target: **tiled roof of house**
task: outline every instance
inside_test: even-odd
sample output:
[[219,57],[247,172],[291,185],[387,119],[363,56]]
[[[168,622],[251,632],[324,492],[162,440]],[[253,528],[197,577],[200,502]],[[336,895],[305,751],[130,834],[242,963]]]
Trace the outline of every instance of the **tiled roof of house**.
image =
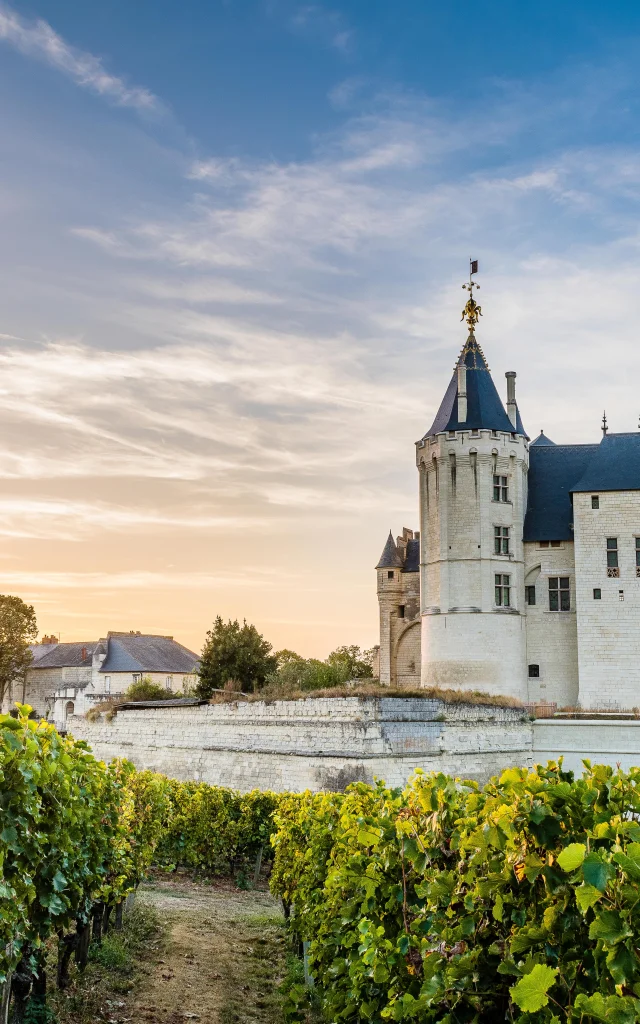
[[528,498],[523,537],[524,541],[557,540],[573,540],[573,509],[570,494],[574,484],[578,481],[600,446],[595,444],[579,445],[552,445],[542,444],[530,447],[530,461],[528,477]]
[[101,667],[101,672],[141,672],[192,673],[197,666],[199,660],[197,655],[170,637],[149,635],[110,633],[106,640],[38,645],[30,645],[34,658],[31,668],[36,669],[91,666],[94,652],[107,652]]
[[107,656],[101,667],[101,672],[179,672],[188,673],[193,672],[198,663],[198,656],[171,638],[163,636],[128,634],[108,634]]
[[575,480],[571,488],[571,492],[600,491],[617,491],[640,490],[640,432],[609,434],[604,435],[593,457],[589,462],[581,476]]
[[[34,660],[30,668],[43,669],[47,668],[78,667],[91,666],[93,652],[97,645],[97,641],[86,641],[84,642],[60,643],[50,645],[30,645]],[[41,655],[41,650],[43,646],[47,648],[45,653]]]
[[[491,429],[518,433],[526,436],[519,413],[515,430],[509,418],[493,381],[483,353],[474,335],[471,334],[464,345],[445,395],[433,423],[424,436],[428,437],[440,432],[452,430]],[[457,366],[466,365],[467,411],[466,419],[461,423],[458,418],[458,381]]]

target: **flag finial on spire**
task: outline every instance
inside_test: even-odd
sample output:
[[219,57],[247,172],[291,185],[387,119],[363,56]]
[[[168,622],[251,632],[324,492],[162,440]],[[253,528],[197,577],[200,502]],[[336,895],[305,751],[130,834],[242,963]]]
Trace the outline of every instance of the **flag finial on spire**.
[[478,272],[478,260],[470,260],[469,284],[462,284],[462,288],[469,291],[469,297],[462,312],[461,322],[466,319],[469,329],[469,333],[472,335],[479,318],[482,314],[481,306],[477,304],[473,296],[473,288],[479,289],[480,285],[473,281],[473,275]]

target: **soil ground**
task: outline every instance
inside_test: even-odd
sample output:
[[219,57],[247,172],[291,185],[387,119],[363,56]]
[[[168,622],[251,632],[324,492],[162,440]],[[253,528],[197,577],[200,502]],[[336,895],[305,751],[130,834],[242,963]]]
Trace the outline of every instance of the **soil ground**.
[[56,993],[52,1005],[60,1024],[184,1024],[185,1020],[201,1024],[276,1024],[282,1021],[280,986],[288,967],[287,947],[281,904],[264,889],[238,890],[232,882],[217,880],[210,884],[196,883],[184,877],[161,877],[144,884],[137,894],[137,907],[127,928],[139,933],[133,944],[139,947],[130,958],[118,953],[120,939],[111,932],[82,979],[77,977],[67,993]]

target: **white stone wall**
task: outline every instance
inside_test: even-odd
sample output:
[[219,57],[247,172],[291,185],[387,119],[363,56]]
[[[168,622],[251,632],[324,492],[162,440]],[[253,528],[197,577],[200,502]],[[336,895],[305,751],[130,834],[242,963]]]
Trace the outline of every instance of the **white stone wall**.
[[69,727],[75,738],[87,740],[99,758],[127,757],[141,768],[150,768],[180,779],[197,779],[246,791],[255,788],[298,791],[342,788],[351,781],[381,778],[393,785],[402,785],[416,768],[475,778],[482,782],[508,765],[527,765],[531,757],[531,725],[518,710],[470,705],[447,705],[440,701],[411,698],[350,698],[263,702],[244,702],[186,707],[120,711],[112,722],[74,717]]
[[[574,494],[574,519],[579,677],[579,698],[583,708],[619,707],[623,709],[640,706],[640,578],[636,575],[635,554],[635,538],[640,535],[640,491],[626,492],[599,492],[599,509],[592,509],[591,494]],[[607,537],[618,537],[619,578],[609,578],[607,571],[606,542]],[[594,600],[593,593],[595,587],[601,590],[601,600]]]
[[615,768],[619,763],[623,771],[640,765],[640,721],[566,720],[543,719],[533,722],[533,762],[545,764],[550,760],[558,761],[559,757],[564,757],[564,767],[579,774],[584,770],[582,760],[587,759],[594,764],[607,764]]
[[[422,599],[422,685],[438,684],[462,688],[471,687],[527,699],[526,638],[524,623],[524,552],[522,537],[526,497],[528,450],[524,437],[481,429],[475,436],[469,431],[457,431],[453,437],[443,433],[418,444],[417,457],[420,474],[422,561],[426,591]],[[511,605],[509,612],[495,607],[494,578],[497,573],[510,575]],[[510,529],[510,555],[496,555],[494,549],[494,528],[498,526]],[[493,502],[493,474],[508,477],[509,502]]]
[[[534,585],[536,589],[536,605],[526,607],[527,665],[538,664],[540,671],[540,678],[528,678],[529,701],[555,701],[559,707],[574,706],[578,703],[578,655],[574,545],[572,541],[564,541],[559,548],[542,548],[538,542],[525,543],[525,586]],[[551,612],[549,606],[549,580],[553,577],[570,577],[570,612]]]

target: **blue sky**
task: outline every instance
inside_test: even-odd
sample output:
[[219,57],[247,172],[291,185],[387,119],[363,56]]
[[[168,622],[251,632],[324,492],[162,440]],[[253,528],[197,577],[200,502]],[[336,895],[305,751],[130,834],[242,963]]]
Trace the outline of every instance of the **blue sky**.
[[374,2],[325,5],[288,2],[111,2],[107,5],[45,0],[0,7],[0,428],[0,556],[5,588],[35,601],[42,629],[81,639],[124,628],[171,632],[197,649],[214,614],[248,616],[278,645],[322,655],[339,643],[376,641],[373,568],[389,527],[418,526],[413,444],[431,420],[464,337],[459,320],[468,256],[480,258],[484,315],[480,338],[501,391],[506,369],[516,369],[522,418],[533,437],[541,427],[556,441],[593,441],[605,406],[613,430],[636,430],[640,405],[636,391],[640,165],[640,9],[628,3],[559,4]]

